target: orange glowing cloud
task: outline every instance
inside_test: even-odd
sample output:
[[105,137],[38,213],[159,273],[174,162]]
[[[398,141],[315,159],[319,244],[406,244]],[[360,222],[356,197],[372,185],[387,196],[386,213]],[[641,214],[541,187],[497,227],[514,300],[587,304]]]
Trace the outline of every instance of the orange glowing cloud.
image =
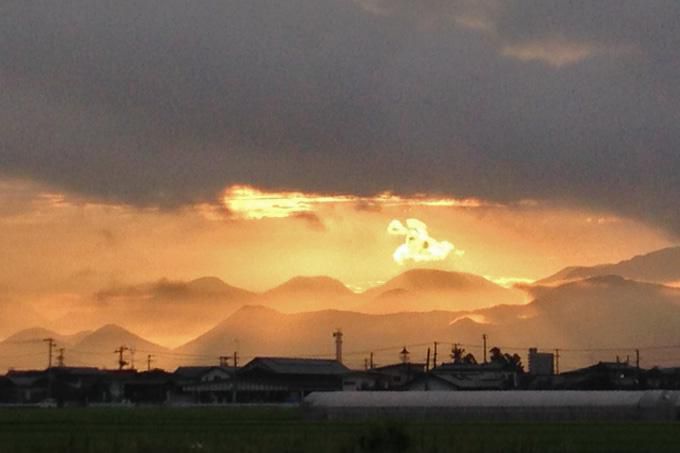
[[488,205],[477,199],[471,198],[462,199],[447,197],[434,197],[416,194],[410,197],[403,197],[386,192],[370,197],[363,197],[343,194],[327,195],[291,191],[269,192],[245,185],[235,185],[225,190],[222,197],[223,204],[232,214],[245,219],[282,218],[313,211],[319,205],[340,204],[353,204],[380,207],[424,206],[429,207],[456,207],[473,208]]
[[[405,242],[396,249],[393,255],[394,261],[400,265],[409,260],[416,262],[441,261],[447,258],[451,251],[455,249],[454,245],[447,241],[439,241],[431,237],[427,230],[427,225],[423,222],[417,219],[410,218],[406,220],[405,227],[399,220],[392,220],[388,227],[388,234],[392,235],[405,236]],[[462,250],[456,250],[456,254],[460,256],[464,253]]]

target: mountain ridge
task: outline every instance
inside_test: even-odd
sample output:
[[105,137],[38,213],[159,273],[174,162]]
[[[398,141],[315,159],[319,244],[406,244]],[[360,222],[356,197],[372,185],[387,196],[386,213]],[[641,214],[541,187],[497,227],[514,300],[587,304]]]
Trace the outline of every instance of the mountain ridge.
[[615,263],[608,263],[591,266],[569,266],[549,276],[535,282],[534,286],[551,285],[601,275],[618,275],[640,281],[647,281],[655,283],[671,284],[680,282],[680,246],[672,246],[641,254],[632,257]]

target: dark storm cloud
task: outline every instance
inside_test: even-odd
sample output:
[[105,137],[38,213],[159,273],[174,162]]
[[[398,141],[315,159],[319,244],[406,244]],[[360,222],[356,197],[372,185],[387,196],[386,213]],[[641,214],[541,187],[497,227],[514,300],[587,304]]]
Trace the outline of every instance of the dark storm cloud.
[[674,206],[680,192],[679,64],[680,4],[676,2],[423,1],[417,3],[397,0],[187,1],[103,2],[99,1],[7,2],[0,10],[0,170],[7,175],[33,178],[92,196],[133,203],[171,205],[212,198],[226,185],[244,182],[264,187],[367,194],[389,189],[402,193],[427,191],[505,201],[534,198],[579,204],[650,220],[680,233],[680,213]]

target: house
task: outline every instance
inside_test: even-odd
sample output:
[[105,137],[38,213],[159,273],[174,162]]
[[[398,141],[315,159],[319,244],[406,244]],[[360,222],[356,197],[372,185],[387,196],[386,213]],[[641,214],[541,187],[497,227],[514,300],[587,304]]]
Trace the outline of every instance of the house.
[[669,390],[680,389],[680,368],[676,367],[670,368],[660,368],[656,367],[642,373],[640,377],[641,383],[645,389],[662,389]]
[[401,363],[377,367],[370,369],[371,372],[382,375],[387,385],[387,390],[405,390],[412,381],[426,372],[426,364],[420,363],[403,362]]
[[343,378],[350,370],[337,360],[297,358],[257,357],[240,369],[234,376],[233,386],[237,401],[260,402],[299,402],[308,394],[314,391],[339,391],[343,389]]
[[0,376],[0,404],[14,403],[15,399],[16,390],[15,385],[8,377],[4,376]]
[[95,402],[99,400],[102,394],[102,389],[106,388],[106,372],[93,367],[54,367],[47,371],[48,375],[52,382],[51,395],[58,405],[85,405],[91,402]]
[[629,390],[641,388],[641,369],[630,365],[626,362],[600,362],[592,366],[562,373],[553,377],[553,383],[552,388],[557,389],[580,390]]
[[517,388],[519,384],[520,371],[500,362],[491,362],[479,364],[473,363],[445,363],[434,369],[426,376],[421,377],[409,386],[409,390],[430,390],[434,389],[465,390],[504,390]]
[[213,403],[217,403],[232,402],[234,394],[233,379],[237,369],[233,367],[207,366],[196,366],[192,367],[179,367],[174,373],[175,381],[178,387],[178,391],[170,395],[172,402]]
[[408,391],[436,391],[457,390],[461,389],[445,375],[437,374],[433,372],[425,373],[418,376],[408,384]]
[[177,386],[173,374],[159,369],[146,371],[137,373],[125,380],[123,392],[125,400],[137,404],[161,404],[167,402],[171,399],[171,394],[177,390]]
[[212,366],[183,366],[176,369],[173,375],[177,383],[181,385],[188,384],[192,384],[200,382],[209,382],[219,380],[229,379],[236,369],[232,367]]
[[372,369],[368,370],[353,370],[343,376],[343,391],[355,391],[378,390],[389,390],[391,376],[379,372]]
[[49,397],[49,378],[46,370],[32,370],[22,371],[10,370],[6,376],[9,380],[14,388],[14,403],[23,404],[30,404],[39,403],[45,400]]

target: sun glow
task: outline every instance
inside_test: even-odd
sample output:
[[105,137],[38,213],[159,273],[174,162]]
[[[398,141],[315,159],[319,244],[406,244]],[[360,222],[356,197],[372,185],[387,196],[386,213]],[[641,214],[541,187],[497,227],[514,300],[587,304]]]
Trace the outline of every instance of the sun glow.
[[475,208],[487,205],[481,201],[473,198],[460,199],[447,197],[434,197],[418,194],[408,197],[404,197],[387,192],[369,197],[364,197],[340,194],[326,195],[293,191],[267,192],[248,185],[235,185],[226,189],[222,197],[225,207],[233,214],[246,219],[283,218],[298,214],[313,211],[318,205],[333,204],[354,204],[358,206],[379,208],[405,206],[448,207]]

